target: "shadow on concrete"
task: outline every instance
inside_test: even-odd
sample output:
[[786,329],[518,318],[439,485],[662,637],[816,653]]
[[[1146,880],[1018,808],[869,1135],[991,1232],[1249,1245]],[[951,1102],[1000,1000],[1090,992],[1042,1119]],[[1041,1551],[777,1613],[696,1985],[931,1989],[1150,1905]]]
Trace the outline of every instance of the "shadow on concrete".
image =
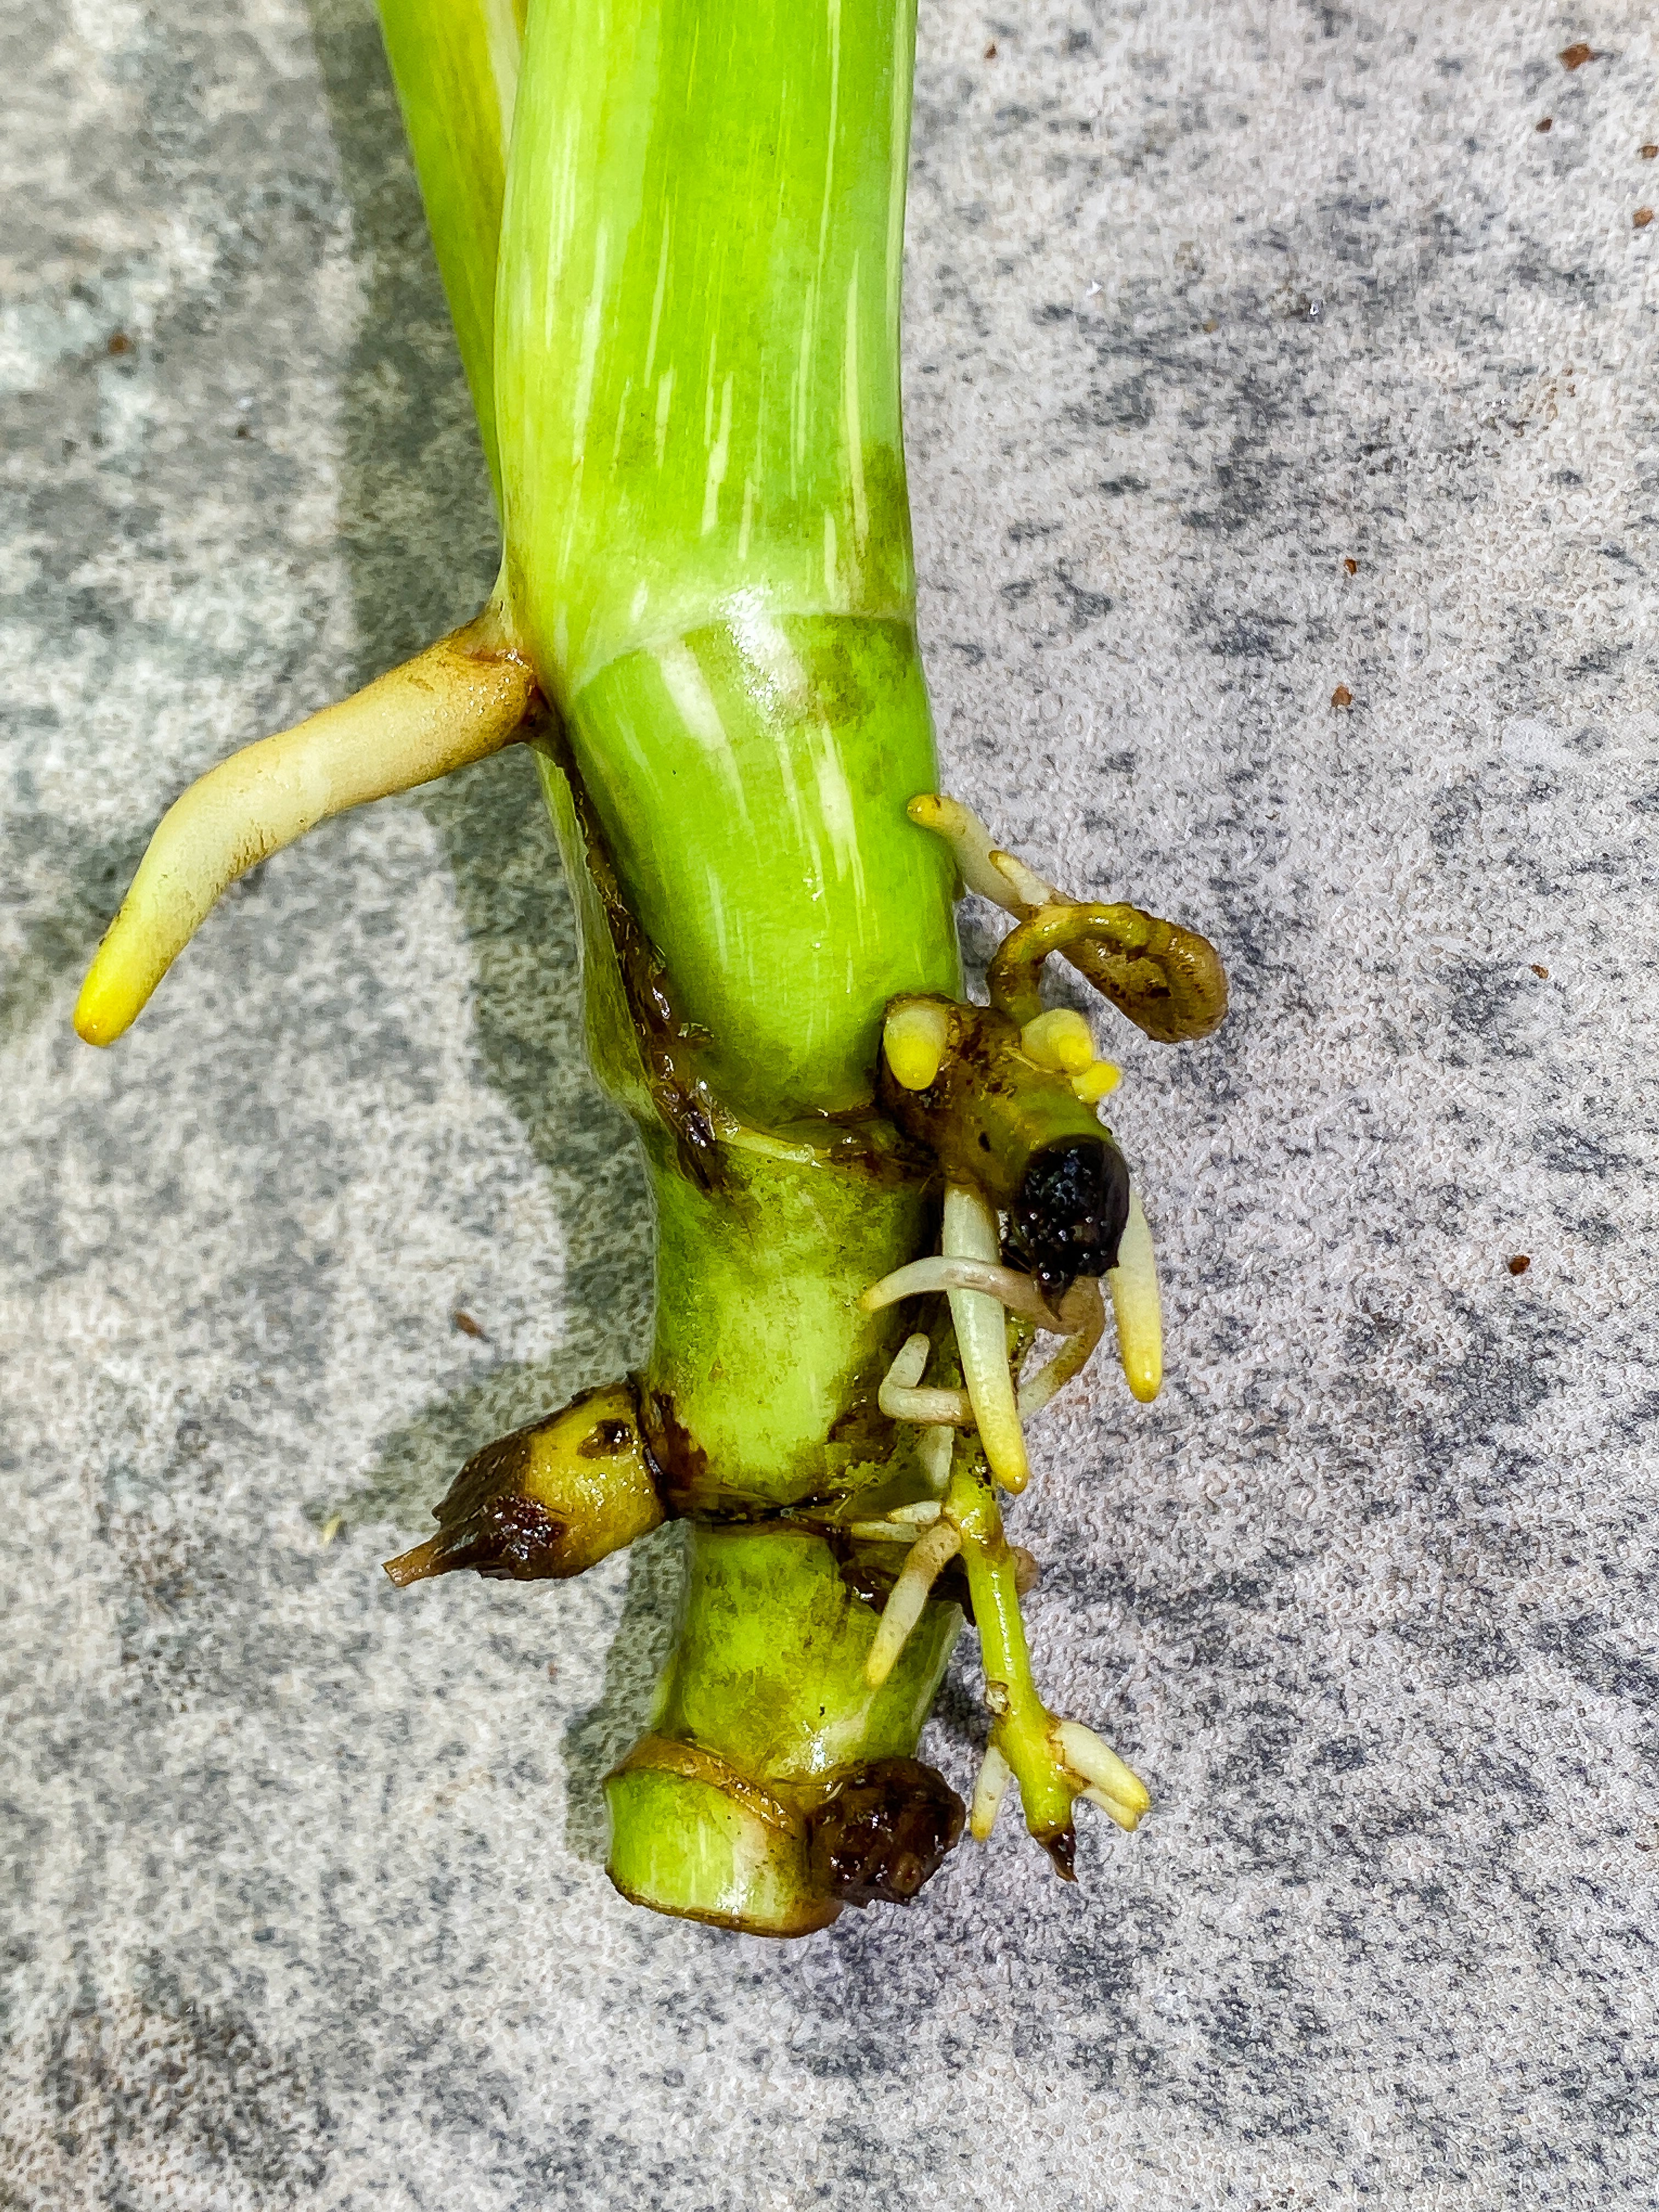
[[[440,835],[475,958],[477,1040],[487,1075],[520,1121],[556,1194],[566,1240],[564,1340],[548,1361],[501,1367],[392,1434],[350,1517],[393,1520],[416,1540],[460,1462],[483,1443],[638,1362],[648,1342],[652,1233],[643,1168],[626,1123],[596,1088],[585,1061],[574,919],[531,761],[509,754],[412,797]],[[362,647],[355,682],[363,683],[474,613],[494,583],[500,544],[488,478],[371,0],[309,0],[315,42],[368,304],[343,392],[345,443],[340,522]],[[603,1856],[605,1836],[599,1778],[643,1729],[652,1681],[666,1653],[679,1583],[679,1544],[671,1534],[639,1548],[600,1702],[569,1729],[569,1844],[586,1856]]]

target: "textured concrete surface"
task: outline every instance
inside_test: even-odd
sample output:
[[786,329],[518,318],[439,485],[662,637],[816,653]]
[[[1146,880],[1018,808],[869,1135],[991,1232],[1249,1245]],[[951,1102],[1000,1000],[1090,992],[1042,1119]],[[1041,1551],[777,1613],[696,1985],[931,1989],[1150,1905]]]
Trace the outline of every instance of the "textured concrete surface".
[[[1069,1891],[1012,1830],[956,1859],[921,1905],[776,1948],[635,1914],[605,1884],[596,1778],[635,1731],[675,1585],[672,1538],[561,1590],[443,1583],[399,1597],[378,1572],[468,1448],[626,1360],[649,1294],[641,1180],[576,1064],[570,921],[526,769],[507,763],[327,830],[248,881],[112,1054],[71,1041],[74,982],[161,806],[221,752],[348,689],[475,605],[493,565],[488,496],[365,0],[15,0],[2,27],[4,766],[3,1595],[5,1961],[0,2200],[8,2209],[475,2208],[1067,2205],[1133,2212],[1655,2204],[1655,1373],[1656,283],[1659,45],[1644,5],[1295,6],[1289,0],[925,9],[912,213],[908,386],[926,629],[951,781],[1063,880],[1164,905],[1215,933],[1237,978],[1228,1030],[1185,1055],[1124,1039],[1121,1134],[1140,1164],[1166,1260],[1173,1376],[1149,1415],[1105,1373],[1049,1422],[1017,1530],[1047,1565],[1033,1634],[1057,1702],[1102,1721],[1155,1784],[1160,1808],[1133,1842],[1091,1827]],[[980,1727],[969,1647],[930,1741],[965,1783]]]

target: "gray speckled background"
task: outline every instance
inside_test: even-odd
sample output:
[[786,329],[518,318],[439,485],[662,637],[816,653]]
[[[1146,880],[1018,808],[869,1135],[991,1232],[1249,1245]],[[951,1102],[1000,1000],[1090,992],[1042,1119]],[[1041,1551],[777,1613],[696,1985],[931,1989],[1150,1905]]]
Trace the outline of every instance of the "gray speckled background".
[[[1014,1832],[957,1856],[924,1903],[782,1948],[640,1916],[604,1880],[597,1778],[635,1732],[675,1585],[672,1536],[566,1589],[443,1583],[398,1597],[379,1574],[467,1449],[625,1362],[649,1291],[641,1178],[576,1063],[570,919],[526,765],[505,762],[328,829],[249,879],[112,1054],[70,1036],[76,978],[165,801],[220,753],[347,690],[473,607],[493,567],[488,495],[367,0],[15,0],[0,27],[5,757],[3,1345],[4,1999],[0,2201],[11,2212],[779,2208],[1021,2203],[1139,2212],[1655,2205],[1655,1279],[1659,396],[1656,310],[1659,42],[1650,5],[1194,3],[925,9],[911,224],[908,383],[925,623],[951,781],[1061,878],[1188,915],[1227,950],[1237,1010],[1218,1041],[1179,1055],[1127,1038],[1120,1131],[1140,1165],[1164,1252],[1174,1372],[1150,1415],[1103,1372],[1049,1422],[1017,1530],[1047,1565],[1033,1635],[1056,1701],[1107,1726],[1154,1782],[1160,1808],[1133,1842],[1091,1827],[1069,1891]],[[929,1740],[965,1784],[979,1728],[969,1646]]]

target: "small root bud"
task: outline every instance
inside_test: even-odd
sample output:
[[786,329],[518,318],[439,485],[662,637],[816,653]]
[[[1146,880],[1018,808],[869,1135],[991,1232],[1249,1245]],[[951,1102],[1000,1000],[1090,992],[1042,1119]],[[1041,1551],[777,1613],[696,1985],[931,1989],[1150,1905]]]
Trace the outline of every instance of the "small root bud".
[[1115,1064],[1103,1060],[1094,1061],[1072,1079],[1072,1091],[1085,1104],[1096,1104],[1116,1089],[1121,1079],[1121,1070]]
[[919,1092],[927,1090],[936,1079],[950,1041],[951,1017],[949,1006],[941,1000],[920,999],[895,1002],[887,1014],[884,1032],[884,1050],[896,1081],[908,1090]]
[[1021,1047],[1028,1057],[1042,1066],[1077,1078],[1095,1063],[1094,1047],[1089,1024],[1080,1014],[1070,1008],[1050,1009],[1024,1024],[1020,1035]]

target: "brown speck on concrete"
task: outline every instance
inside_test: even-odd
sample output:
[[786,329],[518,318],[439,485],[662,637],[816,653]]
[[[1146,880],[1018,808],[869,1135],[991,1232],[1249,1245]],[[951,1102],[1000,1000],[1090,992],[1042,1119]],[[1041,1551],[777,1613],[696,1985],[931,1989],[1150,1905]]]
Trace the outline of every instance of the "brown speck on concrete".
[[1659,143],[1644,143],[1638,149],[1638,157],[1647,161],[1659,156]]
[[1547,967],[1538,963],[1531,963],[1532,972],[1540,979],[1546,980],[1549,978],[1550,971]]
[[998,53],[998,48],[995,41],[992,41],[986,46],[983,58],[987,60],[996,59]]
[[1344,684],[1339,684],[1331,694],[1331,706],[1337,709],[1346,709],[1352,705],[1353,696],[1349,688]]
[[1634,228],[1641,229],[1649,226],[1653,221],[1653,209],[1644,207],[1635,211],[1632,220]]
[[1529,1255],[1515,1255],[1507,1261],[1508,1272],[1513,1276],[1518,1277],[1527,1272],[1531,1263]]
[[1346,573],[1351,576],[1357,574],[1358,564],[1356,560],[1352,557],[1346,557],[1342,564]]
[[107,339],[106,350],[111,356],[125,356],[133,350],[134,343],[130,335],[122,331],[117,331]]
[[1561,51],[1558,58],[1567,70],[1574,71],[1598,57],[1587,43],[1579,41]]
[[486,1339],[486,1332],[481,1324],[473,1316],[463,1310],[458,1309],[452,1315],[453,1324],[459,1332],[473,1340],[483,1340]]
[[1553,118],[1547,116],[1538,121],[1534,127],[1536,131],[1540,133],[1548,133],[1553,128]]

